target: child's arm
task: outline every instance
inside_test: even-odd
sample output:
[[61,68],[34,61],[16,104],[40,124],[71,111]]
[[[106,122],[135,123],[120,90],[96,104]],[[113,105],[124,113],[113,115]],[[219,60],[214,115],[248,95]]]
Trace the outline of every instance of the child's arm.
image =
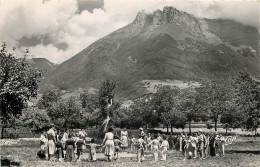
[[149,146],[155,141],[153,140],[147,145]]

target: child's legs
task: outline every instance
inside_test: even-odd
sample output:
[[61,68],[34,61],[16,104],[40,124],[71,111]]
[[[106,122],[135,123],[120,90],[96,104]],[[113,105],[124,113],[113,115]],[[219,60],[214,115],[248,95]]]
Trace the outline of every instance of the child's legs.
[[158,161],[158,149],[156,148],[153,149],[154,159],[156,161]]
[[222,148],[222,153],[224,157],[225,154],[225,145],[223,143]]
[[141,149],[139,149],[141,148],[137,149],[137,161],[140,162],[141,160]]
[[93,152],[92,150],[92,160],[96,161],[96,152]]
[[141,152],[141,160],[144,160],[144,149],[142,149]]

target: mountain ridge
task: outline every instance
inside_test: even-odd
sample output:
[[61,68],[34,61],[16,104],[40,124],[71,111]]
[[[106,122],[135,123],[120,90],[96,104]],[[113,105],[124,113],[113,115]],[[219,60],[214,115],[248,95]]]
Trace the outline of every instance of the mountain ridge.
[[[162,10],[157,10],[151,14],[147,14],[142,11],[138,13],[135,19],[127,25],[117,30],[98,40],[68,60],[59,65],[52,73],[52,74],[46,81],[63,89],[70,89],[76,87],[96,87],[107,78],[118,82],[119,91],[122,96],[128,92],[141,91],[138,87],[143,87],[139,84],[142,80],[157,79],[161,79],[198,80],[203,78],[218,77],[231,77],[239,71],[246,71],[253,75],[259,74],[259,49],[259,45],[255,44],[259,39],[259,34],[257,29],[240,24],[230,20],[221,22],[216,20],[201,18],[197,18],[185,12],[180,11],[173,7],[166,7]],[[228,30],[229,27],[234,29]]]

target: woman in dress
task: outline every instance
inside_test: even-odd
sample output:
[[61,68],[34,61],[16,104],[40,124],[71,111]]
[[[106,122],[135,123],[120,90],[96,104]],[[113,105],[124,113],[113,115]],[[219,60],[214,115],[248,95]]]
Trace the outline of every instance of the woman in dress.
[[125,150],[128,146],[128,131],[127,133],[126,128],[124,128],[122,132],[121,130],[121,140],[123,144],[122,143],[122,147],[121,145],[123,151],[125,151]]
[[75,161],[75,152],[74,154],[75,146],[75,142],[72,138],[72,136],[73,135],[69,134],[65,144],[66,154],[66,160],[72,162],[70,161]]
[[211,133],[209,140],[209,148],[210,156],[216,156],[216,143],[215,138],[216,136],[212,134],[214,133]]
[[52,125],[51,123],[50,128],[47,132],[48,140],[48,148],[50,159],[50,161],[54,161],[55,159],[54,154],[56,149],[55,142],[56,144],[56,139],[55,137],[56,135],[54,130],[55,128],[53,124]]
[[48,159],[48,142],[46,130],[45,132],[44,130],[40,137],[40,150],[42,157],[43,158]]
[[113,139],[114,139],[113,129],[110,127],[109,129],[108,127],[108,132],[106,133],[102,144],[105,148],[105,154],[108,158],[108,161],[112,161],[114,154],[114,143]]

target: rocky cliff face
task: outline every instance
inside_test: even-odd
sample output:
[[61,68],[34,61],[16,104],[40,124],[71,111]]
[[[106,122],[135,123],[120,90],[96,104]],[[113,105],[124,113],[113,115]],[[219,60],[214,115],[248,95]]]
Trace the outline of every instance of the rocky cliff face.
[[139,34],[141,31],[145,31],[144,36],[148,37],[158,28],[169,25],[173,25],[175,30],[176,29],[180,29],[179,30],[184,32],[195,38],[202,40],[207,40],[208,42],[215,43],[220,43],[222,42],[220,38],[210,32],[209,31],[207,22],[203,19],[197,18],[192,15],[185,12],[180,11],[175,8],[170,6],[165,6],[167,7],[164,7],[163,11],[159,10],[157,10],[152,14],[147,14],[143,11],[140,11],[137,15],[135,19],[132,24],[132,36]]
[[47,79],[48,82],[64,89],[89,86],[95,88],[103,81],[107,78],[112,80],[116,80],[118,84],[118,92],[123,96],[127,97],[140,91],[140,82],[143,80],[163,80],[167,79],[190,80],[196,81],[203,78],[222,77],[220,78],[233,76],[240,71],[246,71],[253,75],[259,75],[259,42],[259,34],[256,28],[243,25],[234,21],[226,20],[223,21],[198,18],[190,14],[180,11],[173,7],[166,7],[162,10],[156,10],[153,14],[148,14],[143,11],[139,12],[133,22],[115,31],[103,38],[97,41],[70,59],[63,63],[56,69],[52,73],[51,77]]

